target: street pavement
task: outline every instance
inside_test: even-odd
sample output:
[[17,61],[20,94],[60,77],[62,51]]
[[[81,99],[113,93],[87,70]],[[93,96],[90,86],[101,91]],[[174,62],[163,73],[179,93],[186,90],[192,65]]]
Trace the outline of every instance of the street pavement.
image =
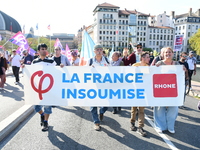
[[[40,116],[34,112],[26,119],[12,132],[0,142],[0,149],[5,150],[15,150],[28,149],[35,150],[39,149],[46,150],[68,149],[72,150],[93,149],[124,150],[128,149],[155,150],[176,149],[187,150],[195,150],[200,149],[200,138],[199,129],[200,123],[199,112],[196,107],[199,100],[187,95],[185,105],[188,109],[179,109],[179,114],[175,126],[175,134],[166,133],[162,134],[157,133],[152,126],[153,118],[153,113],[151,108],[146,108],[145,111],[146,116],[144,129],[148,132],[148,137],[143,137],[134,131],[130,131],[130,125],[129,121],[130,117],[130,107],[123,107],[121,112],[118,114],[112,114],[112,108],[109,108],[105,115],[102,125],[102,131],[94,131],[90,110],[89,112],[89,107],[62,107],[60,106],[53,109],[53,113],[50,117],[49,122],[50,128],[48,132],[42,132],[40,125]],[[1,127],[1,121],[15,111],[24,105],[23,91],[23,80],[21,80],[22,85],[14,85],[14,77],[10,76],[7,79],[7,84],[3,93],[0,93],[0,112],[1,116],[0,125]],[[200,86],[198,81],[195,86]],[[197,87],[195,91],[199,91]],[[10,106],[12,109],[8,110]]]

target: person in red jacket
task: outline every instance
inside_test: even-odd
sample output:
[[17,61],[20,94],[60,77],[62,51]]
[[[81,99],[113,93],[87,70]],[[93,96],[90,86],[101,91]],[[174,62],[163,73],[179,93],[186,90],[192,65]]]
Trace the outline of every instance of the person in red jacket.
[[122,61],[124,62],[124,66],[134,65],[132,64],[139,62],[140,62],[140,56],[142,52],[142,45],[143,44],[139,43],[135,46],[137,47],[137,51],[135,53],[134,51],[127,57],[123,57]]

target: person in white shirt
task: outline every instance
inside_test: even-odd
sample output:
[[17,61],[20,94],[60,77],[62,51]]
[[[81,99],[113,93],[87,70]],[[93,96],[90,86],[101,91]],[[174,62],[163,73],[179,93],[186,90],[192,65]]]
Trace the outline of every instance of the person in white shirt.
[[189,58],[188,56],[187,61],[189,68],[188,73],[189,81],[188,79],[189,83],[188,82],[189,85],[190,90],[192,90],[191,85],[192,75],[196,75],[196,57],[195,59],[193,51],[190,51],[189,54]]
[[[91,58],[87,63],[86,66],[94,66],[92,67],[99,66],[110,66],[110,63],[107,58],[103,56],[103,47],[99,44],[98,44],[94,46],[94,49],[95,57]],[[90,107],[90,111],[91,111],[94,124],[94,128],[97,132],[98,131],[101,129],[100,123],[103,119],[104,114],[108,108],[109,107],[101,107],[99,111],[100,113],[99,117],[98,118],[97,107],[93,106],[95,107]]]
[[17,54],[15,49],[11,51],[13,52],[13,54],[10,59],[11,64],[12,68],[13,74],[15,77],[16,83],[15,81],[16,86],[19,82],[19,72],[21,64],[21,57]]

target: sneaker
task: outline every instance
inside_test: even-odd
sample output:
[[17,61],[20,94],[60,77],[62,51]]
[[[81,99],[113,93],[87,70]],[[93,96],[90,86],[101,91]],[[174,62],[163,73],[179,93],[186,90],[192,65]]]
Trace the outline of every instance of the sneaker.
[[48,131],[49,128],[48,123],[49,122],[44,122],[44,127],[43,125],[42,131]]
[[101,127],[100,124],[95,124],[94,127],[95,130],[98,131],[102,128]]
[[44,116],[45,115],[41,116],[41,120],[40,125],[43,126],[44,124]]
[[15,85],[18,85],[18,82],[15,82]]
[[130,131],[131,130],[132,131],[136,131],[137,129],[137,127],[135,127],[135,123],[131,123]]
[[148,135],[147,134],[143,129],[144,128],[140,127],[137,129],[137,133],[138,133],[144,137]]
[[172,134],[176,133],[175,132],[175,130],[167,130]]
[[103,114],[100,114],[100,121],[104,120],[103,119]]

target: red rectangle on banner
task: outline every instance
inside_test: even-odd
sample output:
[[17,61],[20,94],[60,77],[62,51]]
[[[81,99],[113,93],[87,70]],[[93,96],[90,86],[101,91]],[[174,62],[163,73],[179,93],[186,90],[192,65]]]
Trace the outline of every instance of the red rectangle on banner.
[[153,91],[154,97],[176,97],[178,96],[177,87],[177,83],[176,74],[154,74],[153,77]]

